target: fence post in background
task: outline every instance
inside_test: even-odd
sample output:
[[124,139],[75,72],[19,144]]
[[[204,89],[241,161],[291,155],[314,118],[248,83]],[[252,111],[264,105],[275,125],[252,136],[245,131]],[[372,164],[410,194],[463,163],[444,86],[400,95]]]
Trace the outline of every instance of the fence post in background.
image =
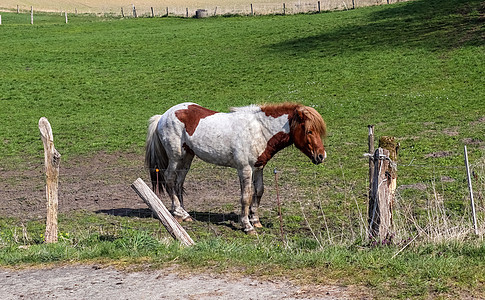
[[166,15],[168,18],[169,14],[169,7],[166,7]]
[[321,3],[322,2],[318,1],[318,11],[320,14],[321,10]]
[[149,207],[155,214],[173,238],[179,240],[183,245],[190,246],[195,244],[194,242],[184,229],[175,219],[161,201],[156,195],[146,184],[140,177],[131,185],[135,191]]
[[186,9],[186,18],[190,17],[189,16],[189,12],[187,7]]
[[389,158],[389,151],[385,149],[379,148],[374,152],[373,161],[374,159],[374,172],[372,182],[372,188],[370,195],[368,210],[369,238],[380,243],[389,243],[392,238],[392,197],[390,187],[391,183],[391,179],[388,172],[392,167],[392,163]]
[[133,17],[136,18],[137,18],[137,16],[136,9],[134,4],[132,4],[133,10]]
[[472,214],[474,230],[476,235],[478,235],[477,221],[476,216],[473,193],[472,184],[469,166],[467,150],[467,148],[465,144],[464,149],[465,164],[466,168],[468,185],[469,188],[470,200],[472,210]]
[[151,17],[154,18],[154,10],[152,6],[151,9]]
[[65,23],[68,24],[68,16],[66,11],[65,14]]
[[283,5],[283,15],[286,15],[286,6],[284,2]]
[[33,25],[33,6],[31,6],[31,25]]
[[0,17],[0,26],[2,24],[1,19],[1,14]]
[[251,2],[250,6],[251,12],[251,16],[255,15],[254,14],[253,8],[253,4]]
[[39,128],[44,147],[45,166],[46,178],[47,215],[45,237],[45,243],[53,243],[58,241],[57,213],[58,211],[58,185],[59,169],[61,154],[55,149],[54,144],[51,126],[47,118],[43,117],[39,121]]
[[214,12],[214,16],[216,16],[217,12],[217,7],[216,5]]

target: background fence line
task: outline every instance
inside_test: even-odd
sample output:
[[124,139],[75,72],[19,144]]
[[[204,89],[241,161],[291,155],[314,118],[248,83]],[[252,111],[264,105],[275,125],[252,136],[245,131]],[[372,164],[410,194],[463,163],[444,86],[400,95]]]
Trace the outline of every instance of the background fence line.
[[[164,17],[168,16],[187,17],[195,17],[197,10],[206,10],[209,17],[210,16],[241,15],[265,15],[280,14],[282,15],[304,13],[316,13],[324,11],[343,10],[369,6],[389,4],[410,1],[408,0],[335,0],[287,1],[283,0],[280,2],[256,2],[248,4],[222,4],[183,5],[184,4],[170,6],[157,4],[151,5],[144,3],[139,5],[136,3],[119,6],[83,8],[75,7],[61,7],[57,8],[39,7],[33,7],[33,11],[65,14],[85,14],[108,15],[123,17]],[[4,8],[0,7],[0,11],[8,11],[20,13],[32,12],[32,7],[22,7],[18,5],[15,7],[8,7]]]

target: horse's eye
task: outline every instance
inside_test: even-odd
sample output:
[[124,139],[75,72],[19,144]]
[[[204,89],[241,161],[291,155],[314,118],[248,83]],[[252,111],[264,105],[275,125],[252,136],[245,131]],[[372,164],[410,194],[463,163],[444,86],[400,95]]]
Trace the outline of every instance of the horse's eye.
[[307,133],[307,134],[311,135],[313,133],[310,129]]

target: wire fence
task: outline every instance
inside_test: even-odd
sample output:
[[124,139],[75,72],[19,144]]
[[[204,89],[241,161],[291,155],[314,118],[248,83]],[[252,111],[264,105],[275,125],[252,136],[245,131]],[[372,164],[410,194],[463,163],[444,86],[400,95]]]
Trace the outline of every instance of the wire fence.
[[205,11],[205,16],[252,15],[292,14],[307,13],[314,13],[326,11],[355,9],[354,8],[387,4],[409,1],[409,0],[319,0],[287,1],[275,2],[271,0],[267,2],[256,2],[252,3],[243,1],[226,3],[204,2],[205,1],[195,3],[191,1],[185,2],[188,4],[173,2],[165,4],[145,2],[121,5],[114,3],[92,3],[89,5],[80,5],[76,8],[75,4],[56,3],[46,4],[35,6],[10,5],[10,7],[0,7],[1,10],[10,11],[15,11],[19,13],[34,12],[48,12],[66,14],[86,14],[105,15],[125,17],[164,17],[168,16],[187,17],[192,17],[197,16],[197,11]]
[[[303,230],[315,237],[321,244],[336,243],[367,239],[367,189],[365,163],[363,163],[361,180],[349,175],[343,166],[340,178],[323,178],[318,171],[278,169],[279,193],[283,209],[284,230],[286,235]],[[434,241],[455,238],[464,238],[471,232],[471,221],[464,165],[438,166],[412,162],[398,165],[398,184],[394,207],[394,219],[396,239],[403,240],[419,236]],[[95,168],[82,165],[61,166],[59,188],[59,212],[66,217],[78,212],[86,212],[115,217],[112,225],[90,223],[92,230],[108,231],[127,226],[134,230],[153,231],[153,224],[157,224],[151,212],[129,185],[139,176],[150,186],[147,171],[141,164],[114,165],[106,161]],[[203,164],[196,161],[186,181],[185,209],[197,220],[207,224],[209,230],[217,231],[217,225],[229,226],[237,231],[240,208],[239,181],[236,172],[232,169]],[[0,205],[1,217],[15,216],[21,225],[33,220],[44,220],[46,211],[43,166],[40,164],[32,167],[27,173],[2,173],[1,193],[4,200]],[[276,182],[270,171],[266,171],[265,180],[266,188],[260,208],[260,215],[264,216],[264,224],[277,227],[278,221]],[[485,206],[483,194],[485,190],[485,159],[472,163],[472,174],[480,234],[485,233]],[[435,171],[414,179],[407,174],[430,168]],[[170,210],[171,204],[167,196],[162,194],[161,199]],[[147,222],[127,222],[131,225],[116,220],[146,220]],[[162,236],[160,227],[155,234]]]

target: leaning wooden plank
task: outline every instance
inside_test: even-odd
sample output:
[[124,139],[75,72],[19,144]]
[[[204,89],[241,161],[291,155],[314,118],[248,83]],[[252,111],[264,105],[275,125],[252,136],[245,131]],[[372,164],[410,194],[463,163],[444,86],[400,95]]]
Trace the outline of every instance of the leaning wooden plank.
[[39,119],[39,128],[44,147],[46,182],[47,211],[47,215],[45,237],[45,243],[53,243],[58,241],[57,212],[58,214],[58,185],[59,169],[61,154],[54,148],[54,141],[51,126],[47,118],[43,117]]
[[179,240],[183,245],[190,246],[195,244],[194,242],[184,229],[174,218],[158,197],[156,195],[145,183],[141,178],[139,178],[133,182],[132,187],[135,191],[149,207],[154,213],[174,239]]

